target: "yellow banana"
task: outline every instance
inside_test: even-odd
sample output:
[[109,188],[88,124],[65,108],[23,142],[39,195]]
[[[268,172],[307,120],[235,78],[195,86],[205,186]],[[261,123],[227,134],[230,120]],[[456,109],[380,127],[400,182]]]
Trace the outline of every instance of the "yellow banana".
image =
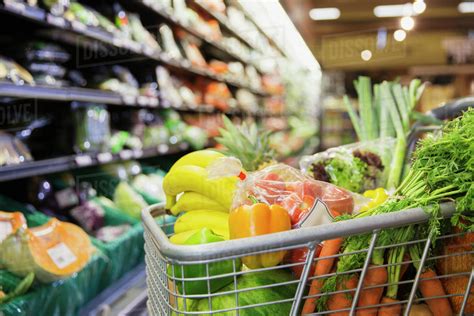
[[204,210],[202,209],[219,211],[226,212],[230,211],[217,202],[201,194],[194,192],[184,192],[179,198],[177,202],[170,210],[173,215],[176,215],[182,212],[197,210]]
[[175,196],[180,193],[190,191],[196,192],[209,198],[216,201],[227,209],[230,209],[238,178],[234,176],[209,179],[206,169],[196,166],[185,165],[177,168],[167,174],[163,181],[163,189],[166,194],[170,196]]
[[174,229],[176,234],[177,234],[206,227],[213,231],[217,234],[222,236],[226,239],[229,239],[229,229],[228,222],[229,214],[220,211],[204,210],[196,210],[191,212],[188,212],[178,218],[175,224]]
[[[226,157],[221,153],[216,151],[210,150],[202,150],[198,151],[194,151],[182,157],[174,163],[174,164],[170,169],[168,173],[165,178],[177,168],[187,165],[192,165],[201,167],[205,168],[214,161],[219,158]],[[166,209],[171,209],[176,202],[176,197],[173,195],[166,195]]]
[[182,157],[174,163],[169,172],[170,174],[176,168],[187,165],[192,165],[201,167],[205,168],[214,161],[219,158],[225,157],[225,155],[219,152],[211,150],[198,150],[200,151],[195,151],[188,154]]

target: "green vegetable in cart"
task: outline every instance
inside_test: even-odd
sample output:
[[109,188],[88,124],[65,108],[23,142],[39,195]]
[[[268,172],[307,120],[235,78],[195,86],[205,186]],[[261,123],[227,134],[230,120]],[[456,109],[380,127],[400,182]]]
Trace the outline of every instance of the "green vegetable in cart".
[[[183,281],[179,280],[176,280],[176,285],[180,293],[191,295],[200,294],[207,294],[209,291],[213,293],[232,282],[234,278],[233,276],[228,276],[226,277],[210,279],[208,290],[208,280],[184,281],[184,292],[183,289]],[[168,267],[168,273],[169,277],[178,279],[183,278],[198,278],[206,277],[207,273],[205,264],[195,264],[193,265],[173,265]],[[210,228],[202,228],[187,239],[184,243],[184,245],[197,245],[210,243],[224,241],[224,238],[215,234]],[[210,263],[208,267],[209,276],[215,276],[232,273],[234,268],[233,260],[226,260]],[[236,271],[240,271],[241,267],[241,261],[236,258],[235,267]]]
[[14,290],[7,294],[3,293],[5,292],[0,291],[0,304],[3,304],[27,292],[33,283],[35,277],[34,273],[31,272],[16,286]]
[[[257,304],[267,304],[256,307],[244,308],[238,311],[240,316],[252,316],[257,315],[264,316],[289,315],[291,310],[292,302],[296,292],[297,282],[289,284],[279,285],[277,283],[289,282],[294,281],[292,274],[285,270],[271,270],[273,271],[250,272],[243,275],[237,279],[237,289],[240,290],[266,286],[271,286],[269,287],[239,292],[238,297],[238,306],[242,307]],[[211,305],[213,311],[236,307],[235,289],[233,283],[221,289],[220,292],[232,292],[229,294],[214,296],[211,299]],[[197,311],[202,312],[209,311],[209,298],[204,298],[190,305],[192,311]],[[223,315],[227,316],[235,315],[235,311],[220,313],[213,313],[213,315]],[[276,302],[287,299],[287,302]],[[180,305],[177,310],[184,308]]]
[[131,217],[139,219],[140,217],[141,210],[148,206],[144,199],[125,181],[121,181],[118,185],[115,190],[113,199],[116,206],[122,211]]

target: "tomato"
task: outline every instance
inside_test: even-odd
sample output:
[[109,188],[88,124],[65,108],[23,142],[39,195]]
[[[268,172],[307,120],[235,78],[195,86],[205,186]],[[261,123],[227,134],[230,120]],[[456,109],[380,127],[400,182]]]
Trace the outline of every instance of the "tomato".
[[255,191],[257,197],[263,197],[269,204],[273,204],[277,203],[277,199],[285,192],[286,188],[285,182],[280,178],[278,174],[272,173],[268,173],[261,179],[255,180],[255,187],[254,191]]
[[311,180],[305,180],[303,183],[303,187],[304,195],[308,195],[317,198],[321,196],[323,191],[323,188],[321,184]]
[[[291,267],[293,273],[296,278],[300,278],[303,271],[304,266],[309,250],[305,247],[301,248],[297,248],[292,250],[287,253],[285,260],[286,263],[300,263],[302,264]],[[321,251],[321,245],[317,245],[315,252],[314,258],[318,258]],[[315,265],[316,265],[314,261],[311,266],[310,271],[308,277],[314,276]]]
[[328,185],[325,189],[321,198],[322,201],[327,205],[332,216],[335,217],[348,213],[352,213],[354,206],[354,200],[349,192],[341,188],[332,185]]
[[292,226],[298,223],[312,207],[315,201],[314,197],[308,195],[304,195],[302,199],[297,193],[292,193],[285,197],[279,204],[287,210],[290,215]]
[[287,182],[286,184],[286,188],[289,194],[290,193],[294,193],[298,195],[299,197],[303,197],[304,193],[304,187],[302,182],[300,181],[294,182]]

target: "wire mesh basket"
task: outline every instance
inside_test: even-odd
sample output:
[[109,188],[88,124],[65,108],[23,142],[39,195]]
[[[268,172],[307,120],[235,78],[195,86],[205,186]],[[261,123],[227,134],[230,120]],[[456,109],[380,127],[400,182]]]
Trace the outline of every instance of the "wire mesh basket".
[[[395,247],[406,247],[416,244],[421,245],[422,255],[418,260],[407,259],[397,264],[407,266],[415,261],[419,266],[418,270],[411,268],[398,283],[398,301],[364,306],[365,311],[377,316],[377,308],[397,304],[404,315],[409,315],[415,304],[447,298],[456,314],[465,315],[473,313],[474,297],[473,281],[474,277],[472,240],[468,245],[457,244],[454,250],[445,253],[429,252],[433,241],[429,238],[381,247],[376,245],[380,230],[427,222],[429,216],[421,209],[411,209],[398,212],[351,220],[267,235],[203,245],[185,246],[171,244],[164,232],[156,223],[156,218],[166,214],[162,204],[143,210],[142,217],[144,221],[148,292],[148,308],[151,315],[300,315],[303,302],[309,298],[320,299],[338,294],[346,296],[346,305],[338,310],[321,310],[314,313],[320,315],[354,315],[363,309],[358,304],[362,291],[378,288],[387,288],[388,283],[372,286],[365,286],[363,281],[367,273],[376,267],[370,265],[372,254],[382,248],[388,250]],[[320,260],[336,259],[365,252],[363,267],[346,273],[359,276],[352,287],[342,287],[333,292],[308,296],[308,290],[313,280],[330,278],[335,272],[315,277],[313,273],[314,264]],[[252,255],[267,255],[279,251],[292,251],[303,248],[308,250],[305,259],[300,262],[283,263],[277,266],[251,270],[241,269],[241,258]],[[318,246],[322,241],[342,237],[347,237],[361,234],[370,234],[370,245],[367,249],[324,257],[318,256]],[[447,290],[442,295],[423,297],[419,296],[419,287],[432,279],[439,279]],[[422,274],[423,268],[447,261],[452,268],[429,279]],[[454,204],[448,203],[441,206],[443,217],[448,218],[454,213]],[[462,237],[463,233],[455,233],[438,237],[436,244]],[[388,268],[389,264],[381,266]]]

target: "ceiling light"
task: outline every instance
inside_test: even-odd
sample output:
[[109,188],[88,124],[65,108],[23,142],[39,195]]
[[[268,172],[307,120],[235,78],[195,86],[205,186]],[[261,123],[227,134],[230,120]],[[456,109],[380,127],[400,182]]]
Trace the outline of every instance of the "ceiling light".
[[309,15],[312,20],[331,20],[338,19],[340,16],[340,10],[337,8],[333,7],[329,7],[327,8],[314,8],[309,11]]
[[386,5],[376,6],[373,11],[375,16],[380,18],[385,17],[399,17],[412,15],[414,13],[413,6],[410,2],[405,4],[395,5]]
[[415,25],[415,22],[413,18],[408,16],[404,16],[400,21],[400,25],[404,30],[409,31],[413,29]]
[[372,52],[369,50],[364,50],[361,52],[361,56],[362,60],[367,61],[369,61],[372,57]]
[[458,6],[458,11],[461,13],[474,13],[474,2],[460,2]]
[[400,42],[404,40],[405,40],[406,36],[406,32],[404,30],[400,30],[400,29],[394,32],[393,36],[396,41]]
[[413,12],[417,14],[420,14],[424,12],[426,8],[426,3],[422,0],[415,0],[412,7],[413,7]]

